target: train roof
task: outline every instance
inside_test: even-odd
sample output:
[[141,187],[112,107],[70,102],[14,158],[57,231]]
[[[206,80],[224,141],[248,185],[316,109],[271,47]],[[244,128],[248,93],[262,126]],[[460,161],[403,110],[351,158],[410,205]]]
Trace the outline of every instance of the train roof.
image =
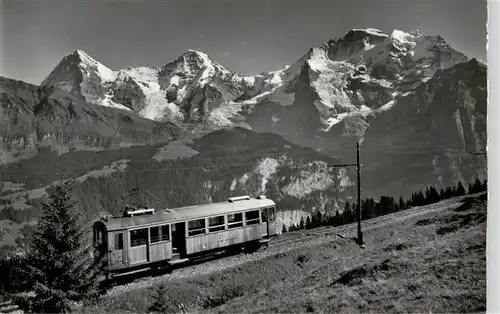
[[125,229],[143,226],[153,224],[158,224],[165,222],[186,221],[201,218],[245,211],[253,209],[275,206],[275,202],[269,199],[256,199],[252,198],[250,199],[240,200],[232,202],[229,201],[182,207],[165,210],[158,211],[151,215],[144,215],[132,217],[119,217],[113,218],[107,221],[101,221],[106,227],[107,231]]

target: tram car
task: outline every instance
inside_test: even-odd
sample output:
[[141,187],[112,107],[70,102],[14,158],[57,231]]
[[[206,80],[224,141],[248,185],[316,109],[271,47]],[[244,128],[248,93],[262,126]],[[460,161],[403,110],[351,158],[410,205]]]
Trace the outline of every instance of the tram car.
[[223,202],[168,209],[155,212],[152,208],[133,209],[129,208],[125,210],[122,217],[103,218],[93,224],[93,237],[94,244],[106,257],[107,277],[114,277],[123,274],[139,271],[145,268],[153,268],[168,267],[223,250],[255,249],[268,243],[278,232],[276,222],[276,203],[264,196],[253,198],[248,196],[232,197]]

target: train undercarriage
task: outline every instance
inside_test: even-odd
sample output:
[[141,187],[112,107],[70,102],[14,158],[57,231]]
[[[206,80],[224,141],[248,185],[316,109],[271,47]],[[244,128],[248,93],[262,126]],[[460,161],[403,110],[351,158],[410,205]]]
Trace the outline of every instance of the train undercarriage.
[[128,283],[142,278],[155,277],[170,273],[177,268],[190,267],[208,261],[226,257],[233,256],[243,253],[247,254],[251,254],[268,247],[269,243],[275,237],[267,237],[259,240],[245,243],[241,243],[234,245],[190,255],[183,258],[178,254],[173,254],[172,259],[141,265],[134,267],[129,267],[121,269],[106,271],[106,275],[101,281],[101,290],[103,293],[108,289],[114,286]]

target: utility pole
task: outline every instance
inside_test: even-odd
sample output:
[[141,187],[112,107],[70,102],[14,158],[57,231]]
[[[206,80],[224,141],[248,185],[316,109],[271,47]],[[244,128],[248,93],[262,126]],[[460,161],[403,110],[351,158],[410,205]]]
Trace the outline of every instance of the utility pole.
[[358,239],[359,245],[364,245],[363,238],[361,227],[361,195],[360,174],[360,157],[359,146],[359,142],[358,140],[356,149],[357,153],[357,191],[358,195],[357,208],[357,215]]
[[361,195],[360,174],[360,161],[359,142],[357,142],[356,150],[357,154],[357,160],[356,164],[343,164],[331,165],[328,167],[335,167],[333,168],[342,167],[352,167],[356,166],[357,168],[357,195],[358,193],[357,199],[358,197],[357,204],[357,214],[358,240],[358,244],[361,246],[365,245],[364,244],[363,237],[361,229]]

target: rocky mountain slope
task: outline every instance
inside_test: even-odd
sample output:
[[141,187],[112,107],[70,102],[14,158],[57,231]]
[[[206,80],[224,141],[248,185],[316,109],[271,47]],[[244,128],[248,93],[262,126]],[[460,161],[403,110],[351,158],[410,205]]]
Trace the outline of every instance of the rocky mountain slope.
[[[416,30],[407,33],[396,29],[388,35],[376,29],[352,29],[342,36],[312,48],[295,63],[280,70],[253,76],[246,76],[232,72],[199,51],[189,50],[170,63],[158,68],[130,68],[113,71],[79,50],[65,57],[41,85],[56,86],[89,103],[119,108],[156,121],[168,121],[199,136],[217,129],[239,126],[259,132],[267,132],[281,135],[291,142],[316,149],[347,162],[354,161],[355,142],[360,140],[366,183],[364,187],[369,194],[389,193],[404,194],[428,184],[445,184],[458,180],[468,180],[477,175],[486,176],[485,159],[469,152],[485,149],[486,97],[486,66],[453,49],[441,36],[427,36]],[[384,185],[381,184],[379,174],[383,174]]]
[[373,187],[379,185],[378,193],[384,190],[383,186],[388,186],[397,192],[406,190],[411,186],[422,187],[431,182],[445,185],[449,182],[457,181],[468,182],[476,175],[482,178],[487,177],[487,166],[485,153],[487,143],[486,124],[486,67],[473,59],[466,63],[461,63],[447,69],[439,71],[429,80],[415,88],[412,93],[396,99],[392,109],[381,113],[370,124],[364,134],[363,142],[365,166],[365,185]]
[[170,63],[158,68],[139,67],[113,71],[95,60],[83,51],[77,50],[62,60],[43,82],[40,86],[54,86],[91,103],[133,111],[143,117],[158,121],[170,121],[180,124],[192,122],[210,124],[213,110],[218,108],[239,96],[247,89],[251,87],[252,77],[246,78],[227,69],[212,60],[204,53],[190,49]]
[[180,131],[178,127],[169,122],[159,122],[140,117],[132,112],[101,106],[84,101],[73,95],[53,86],[37,87],[23,82],[0,78],[0,159],[1,163],[7,163],[31,156],[37,152],[39,146],[48,146],[62,153],[73,150],[100,149],[119,147],[125,145],[153,143],[157,141],[165,141],[178,137]]

